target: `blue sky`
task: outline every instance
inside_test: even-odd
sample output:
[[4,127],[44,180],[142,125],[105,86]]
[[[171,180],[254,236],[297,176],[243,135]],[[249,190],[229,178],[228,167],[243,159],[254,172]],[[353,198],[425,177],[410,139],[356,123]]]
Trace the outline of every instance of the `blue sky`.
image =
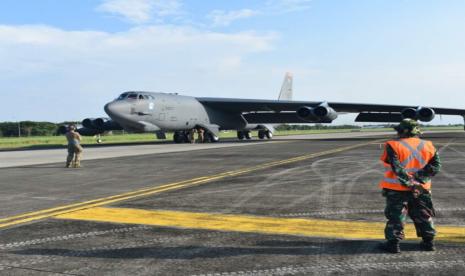
[[[294,75],[295,99],[400,104],[465,108],[465,1],[453,0],[259,0],[247,1],[141,0],[1,0],[0,8],[0,80],[3,99],[0,103],[0,121],[13,120],[47,120],[51,121],[78,120],[88,117],[104,116],[103,105],[125,90],[141,90],[175,92],[195,96],[262,98],[276,98],[284,73],[290,70]],[[441,122],[462,122],[462,118],[446,117]],[[336,121],[342,123],[350,122],[353,117],[345,115]]]

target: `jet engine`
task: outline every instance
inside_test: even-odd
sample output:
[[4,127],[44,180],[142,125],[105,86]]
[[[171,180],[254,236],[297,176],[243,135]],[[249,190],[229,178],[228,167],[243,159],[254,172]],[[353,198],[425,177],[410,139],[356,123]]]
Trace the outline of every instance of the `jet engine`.
[[316,107],[308,107],[306,106],[302,107],[297,110],[297,116],[301,119],[308,122],[323,123],[329,123],[336,119],[338,116],[337,112],[326,103],[323,103]]
[[123,128],[117,123],[109,119],[105,118],[87,118],[82,121],[82,125],[86,128],[96,130],[100,132],[115,130],[122,130]]
[[419,107],[415,109],[414,108],[410,108],[404,109],[401,113],[403,119],[409,118],[425,122],[428,122],[432,121],[435,117],[435,113],[433,109],[426,107]]
[[123,129],[119,124],[112,120],[104,118],[98,118],[94,120],[93,123],[98,129],[101,129],[106,131],[117,130],[121,130]]
[[96,119],[94,118],[87,118],[82,121],[82,125],[86,128],[92,129],[96,129],[99,128],[95,125],[95,121]]
[[[83,127],[79,125],[78,125],[76,131],[83,136],[93,136],[95,135],[100,134],[103,132],[98,129]],[[62,125],[58,127],[57,132],[58,135],[65,135],[68,131],[68,126],[66,125]]]

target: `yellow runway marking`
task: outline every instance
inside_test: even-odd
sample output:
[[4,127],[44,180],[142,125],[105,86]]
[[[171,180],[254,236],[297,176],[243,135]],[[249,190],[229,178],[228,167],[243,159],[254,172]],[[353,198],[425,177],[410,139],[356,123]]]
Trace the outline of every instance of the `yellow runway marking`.
[[368,145],[374,141],[350,146],[336,148],[331,150],[315,153],[300,156],[284,160],[275,161],[259,165],[222,173],[214,175],[201,177],[154,187],[147,188],[121,194],[63,206],[26,213],[0,219],[0,228],[2,228],[30,222],[84,209],[102,206],[131,199],[157,194],[163,192],[191,187],[230,177],[237,176],[286,164],[293,163],[327,155],[338,153]]
[[[376,222],[342,221],[318,219],[280,218],[244,215],[237,215],[172,211],[148,210],[121,208],[107,208],[99,207],[57,216],[58,219],[66,219],[92,221],[115,223],[148,225],[188,229],[196,229],[238,232],[246,232],[268,234],[277,234],[344,239],[384,239],[384,223]],[[465,243],[465,227],[443,226],[437,226],[438,233],[437,240],[453,242]],[[413,225],[407,224],[406,231],[407,239],[417,239]]]

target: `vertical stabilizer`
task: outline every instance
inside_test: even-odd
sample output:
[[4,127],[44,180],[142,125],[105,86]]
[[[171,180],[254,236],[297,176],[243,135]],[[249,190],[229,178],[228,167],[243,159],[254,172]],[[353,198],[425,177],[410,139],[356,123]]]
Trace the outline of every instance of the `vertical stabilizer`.
[[292,100],[293,96],[293,92],[292,88],[293,82],[293,77],[291,73],[287,72],[284,79],[281,89],[278,99],[278,100],[282,100],[287,101]]

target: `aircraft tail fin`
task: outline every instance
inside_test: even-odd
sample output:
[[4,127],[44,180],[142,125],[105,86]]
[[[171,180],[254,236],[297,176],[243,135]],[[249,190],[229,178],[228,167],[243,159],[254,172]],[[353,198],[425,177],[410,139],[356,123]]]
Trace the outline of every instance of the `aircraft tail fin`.
[[284,79],[280,92],[278,99],[279,100],[284,100],[284,101],[288,100],[292,100],[293,96],[293,88],[292,90],[293,82],[293,77],[291,73],[287,72]]

